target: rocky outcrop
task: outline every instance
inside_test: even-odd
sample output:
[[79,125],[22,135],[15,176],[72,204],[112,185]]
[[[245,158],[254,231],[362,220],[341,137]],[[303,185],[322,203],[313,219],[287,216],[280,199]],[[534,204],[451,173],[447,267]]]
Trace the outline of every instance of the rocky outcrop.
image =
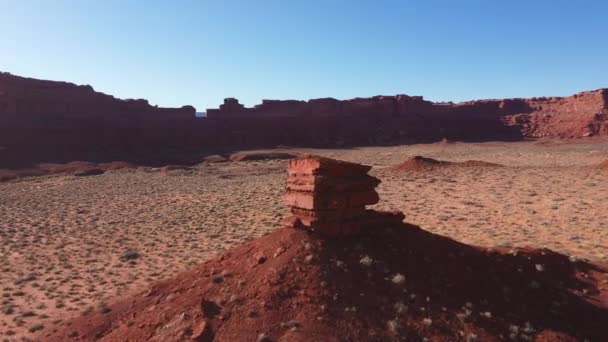
[[380,180],[367,174],[371,167],[364,165],[334,160],[316,156],[309,156],[291,160],[288,168],[287,191],[284,197],[285,201],[291,208],[292,216],[289,220],[291,226],[309,230],[323,236],[330,237],[354,235],[368,229],[379,226],[389,226],[401,223],[405,217],[401,212],[389,213],[367,210],[364,206],[376,204],[380,199],[374,188],[379,184]]
[[532,110],[526,113],[517,113],[505,117],[505,122],[510,125],[520,126],[524,136],[531,137],[553,137],[562,138],[583,137],[599,135],[608,135],[608,88],[594,91],[583,92],[567,97],[533,98],[525,101]]

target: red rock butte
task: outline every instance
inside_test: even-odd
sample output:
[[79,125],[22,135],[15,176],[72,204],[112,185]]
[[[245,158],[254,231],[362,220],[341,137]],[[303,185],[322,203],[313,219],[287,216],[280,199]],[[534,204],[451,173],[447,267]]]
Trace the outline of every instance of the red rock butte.
[[354,235],[368,229],[379,226],[389,226],[401,223],[405,217],[401,212],[390,213],[367,210],[364,206],[376,204],[380,199],[374,188],[379,184],[380,180],[367,174],[371,167],[364,165],[336,160],[315,156],[308,156],[291,160],[288,167],[287,191],[284,197],[285,201],[291,208],[292,216],[289,221],[292,227],[306,229],[327,237],[332,237]]

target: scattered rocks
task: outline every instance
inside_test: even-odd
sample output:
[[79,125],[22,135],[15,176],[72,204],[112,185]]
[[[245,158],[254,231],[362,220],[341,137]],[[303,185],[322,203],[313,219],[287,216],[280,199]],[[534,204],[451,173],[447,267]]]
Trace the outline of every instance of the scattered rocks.
[[256,254],[254,257],[254,258],[258,264],[262,264],[266,262],[267,261],[267,257],[261,254]]
[[201,301],[201,307],[202,313],[204,318],[211,319],[220,314],[222,309],[221,308],[216,302],[209,300],[207,300],[203,298]]
[[373,261],[373,259],[367,255],[366,255],[362,257],[359,262],[362,265],[368,267],[372,265]]
[[404,283],[405,281],[405,276],[401,274],[397,274],[393,276],[391,280],[394,284],[400,285]]
[[[606,340],[608,319],[601,303],[607,292],[595,279],[605,279],[606,270],[601,266],[582,261],[572,264],[567,257],[553,252],[523,249],[515,256],[508,254],[508,248],[491,250],[467,245],[403,222],[389,225],[380,219],[380,224],[370,225],[364,234],[352,235],[350,230],[339,229],[339,234],[329,236],[304,225],[280,228],[265,236],[247,242],[172,279],[155,284],[151,292],[116,303],[111,314],[79,317],[44,341],[66,341],[69,334],[78,328],[80,340],[94,340],[102,337],[107,340],[179,340],[187,335],[200,340],[209,333],[217,341],[236,341],[246,338],[270,341],[270,335],[277,340],[330,340],[337,336],[353,341],[410,339],[419,340],[477,340],[502,340],[506,338],[534,340],[536,330],[521,323],[532,322],[535,326],[562,330],[581,339]],[[328,201],[334,191],[340,194],[353,190],[354,184],[364,183],[359,192],[369,191],[369,181],[357,182],[364,177],[336,176],[334,172],[351,168],[342,166],[332,169],[334,162],[329,162],[330,172],[322,167],[307,168],[287,184],[292,190],[306,193],[309,186],[309,200],[311,213],[331,211],[332,223],[342,227],[339,202]],[[136,328],[115,322],[115,317],[126,317]],[[553,302],[559,302],[560,316],[552,314]],[[531,282],[542,284],[542,290],[529,291]],[[324,184],[333,191],[320,191],[323,196],[315,197],[315,189],[323,189]],[[544,272],[535,271],[536,264],[544,265]],[[589,293],[571,290],[589,288]],[[321,209],[314,204],[321,199]],[[465,303],[460,309],[454,303]]]
[[211,326],[207,321],[203,320],[195,326],[196,327],[192,330],[192,334],[191,336],[192,340],[195,340],[201,342],[209,342],[213,341],[213,332]]

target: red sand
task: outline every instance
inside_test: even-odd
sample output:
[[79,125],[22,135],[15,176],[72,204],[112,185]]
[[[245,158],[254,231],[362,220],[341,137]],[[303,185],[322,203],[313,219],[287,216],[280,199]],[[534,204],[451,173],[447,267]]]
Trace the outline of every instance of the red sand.
[[190,338],[201,341],[375,341],[399,340],[418,341],[425,337],[432,341],[476,341],[521,340],[552,341],[587,338],[593,341],[608,341],[608,276],[606,267],[575,260],[548,250],[492,251],[466,245],[407,224],[392,228],[380,227],[361,236],[336,239],[323,239],[299,229],[282,228],[266,236],[240,245],[226,253],[172,279],[157,284],[147,291],[111,306],[111,311],[83,316],[58,330],[46,329],[39,337],[46,341],[93,340],[115,341],[136,340],[176,341]]
[[128,162],[120,161],[101,163],[97,163],[82,161],[75,161],[62,164],[45,163],[39,164],[32,168],[10,170],[8,169],[0,169],[0,182],[23,177],[40,176],[52,174],[69,173],[76,175],[92,175],[101,174],[105,171],[109,170],[128,169],[132,169],[137,168],[137,165]]

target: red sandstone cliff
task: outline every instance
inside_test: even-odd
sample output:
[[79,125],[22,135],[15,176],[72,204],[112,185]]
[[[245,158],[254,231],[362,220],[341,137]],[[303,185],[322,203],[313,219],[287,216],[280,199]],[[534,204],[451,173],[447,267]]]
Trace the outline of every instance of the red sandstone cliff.
[[515,113],[505,118],[508,124],[521,126],[521,130],[524,135],[530,137],[556,137],[567,138],[608,134],[608,89],[599,89],[601,90],[583,92],[567,97],[534,98],[526,100],[527,105],[533,110],[528,113]]
[[195,109],[189,105],[178,109],[153,107],[145,100],[122,100],[96,91],[90,86],[79,86],[71,83],[40,80],[15,76],[7,73],[0,73],[0,154],[0,168],[4,166],[19,165],[34,160],[71,159],[75,158],[92,159],[96,154],[135,150],[147,147],[184,144],[183,134],[167,128],[188,127],[187,122],[195,120]]
[[561,137],[566,138],[608,134],[608,89],[580,93],[569,97],[471,101],[463,103],[434,103],[417,96],[398,95],[340,100],[324,98],[305,101],[285,100],[266,100],[252,108],[243,107],[236,99],[226,99],[219,109],[208,109],[206,118],[195,118],[195,108],[188,106],[176,109],[151,106],[146,100],[122,100],[94,91],[92,87],[63,82],[36,80],[0,72],[0,167],[21,167],[44,161],[123,159],[133,161],[132,156],[146,154],[147,161],[160,161],[160,150],[174,149],[162,157],[181,158],[174,150],[227,147],[232,148],[273,147],[277,145],[328,146],[387,144],[436,141],[445,138],[457,140],[517,140],[527,137]]
[[[286,101],[266,100],[252,108],[246,108],[232,98],[226,99],[219,109],[208,109],[208,118],[232,123],[273,118],[293,119],[306,118],[310,121],[320,121],[330,118],[352,121],[356,120],[367,121],[366,133],[371,143],[403,137],[418,139],[434,139],[443,137],[461,139],[493,139],[527,137],[552,137],[569,138],[608,134],[608,89],[600,89],[595,91],[582,92],[568,97],[558,97],[522,99],[482,100],[459,103],[435,103],[427,101],[422,98],[404,95],[361,98],[340,101],[332,98],[316,99],[305,101]],[[348,127],[348,123],[342,123],[339,127]]]

